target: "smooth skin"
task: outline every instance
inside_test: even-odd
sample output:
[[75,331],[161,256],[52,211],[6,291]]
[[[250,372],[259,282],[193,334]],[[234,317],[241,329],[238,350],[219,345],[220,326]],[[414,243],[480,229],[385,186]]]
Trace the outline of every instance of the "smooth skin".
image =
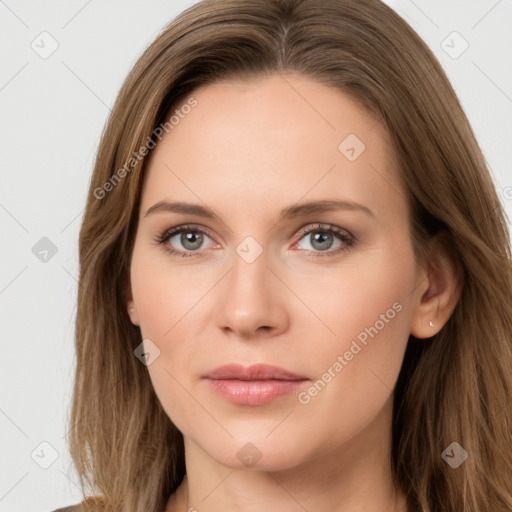
[[[297,74],[275,74],[248,81],[228,81],[202,87],[192,94],[199,104],[169,132],[151,153],[142,193],[140,214],[132,258],[128,307],[131,320],[161,353],[147,368],[156,394],[169,418],[184,435],[187,474],[177,492],[169,497],[166,511],[239,512],[284,511],[382,512],[407,511],[403,493],[392,488],[390,459],[393,392],[409,337],[428,338],[439,331],[451,315],[459,296],[455,266],[440,249],[436,268],[420,268],[414,258],[409,225],[410,215],[388,134],[376,118],[338,90]],[[243,364],[264,363],[280,366],[309,378],[300,391],[307,392],[331,367],[331,380],[304,404],[295,392],[260,406],[235,405],[211,391],[202,376],[209,370],[231,362]],[[317,200],[345,200],[367,207],[373,214],[357,208],[304,214],[279,220],[280,211],[288,207]],[[194,203],[215,212],[213,218],[167,211],[145,213],[160,201]],[[361,333],[375,325],[378,331],[338,372],[332,369],[339,355],[343,356]],[[340,143],[353,133],[366,147],[352,162],[347,157]],[[179,232],[160,245],[155,240],[168,229],[190,224],[199,231],[187,238]],[[352,245],[318,227],[317,223],[342,229],[356,239]],[[251,467],[240,460],[248,442],[255,446],[260,459]],[[238,247],[253,255],[258,246],[264,251],[250,264]],[[391,320],[386,314],[397,302],[401,307]],[[192,257],[168,254],[164,247],[187,253]],[[301,235],[301,227],[317,230]]]

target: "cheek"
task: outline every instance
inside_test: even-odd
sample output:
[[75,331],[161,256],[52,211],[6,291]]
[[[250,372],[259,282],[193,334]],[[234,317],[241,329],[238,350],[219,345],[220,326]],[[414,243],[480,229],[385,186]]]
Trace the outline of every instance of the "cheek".
[[132,258],[131,275],[132,291],[139,318],[142,339],[150,339],[159,349],[159,355],[147,368],[155,393],[167,415],[180,430],[189,431],[194,422],[205,424],[204,411],[199,407],[195,407],[196,403],[187,391],[190,387],[189,374],[194,367],[194,358],[197,358],[197,352],[190,341],[194,331],[194,317],[201,299],[211,287],[211,282],[204,272],[193,272],[190,266],[181,266],[168,262],[164,256],[154,249],[148,250],[135,246]]
[[299,275],[287,277],[293,288],[295,294],[302,299],[311,311],[296,320],[306,332],[316,332],[321,340],[315,345],[339,351],[350,344],[351,340],[360,335],[363,342],[368,329],[374,333],[372,327],[376,327],[380,334],[386,333],[385,338],[393,338],[395,334],[403,333],[408,317],[404,312],[412,298],[412,293],[415,276],[415,268],[412,256],[405,251],[397,252],[390,247],[366,253],[362,258],[353,258],[335,268],[312,270],[309,276]]
[[342,416],[366,409],[369,414],[384,403],[391,393],[400,369],[409,334],[410,310],[415,273],[413,256],[403,251],[399,255],[390,249],[386,252],[378,251],[366,258],[364,265],[354,263],[352,268],[340,268],[339,275],[333,279],[333,273],[327,278],[316,281],[315,292],[304,295],[306,303],[320,305],[315,312],[325,326],[313,321],[309,318],[304,320],[303,331],[309,333],[309,345],[303,346],[304,352],[303,357],[310,361],[311,373],[320,381],[304,399],[305,403],[309,398],[319,406],[321,401],[326,407],[336,406]]
[[132,291],[138,313],[141,330],[143,337],[159,339],[163,341],[171,337],[180,326],[182,322],[186,323],[187,316],[194,313],[194,308],[211,287],[211,280],[201,272],[196,272],[190,265],[180,265],[172,262],[160,248],[143,249],[136,246],[132,257],[131,276]]

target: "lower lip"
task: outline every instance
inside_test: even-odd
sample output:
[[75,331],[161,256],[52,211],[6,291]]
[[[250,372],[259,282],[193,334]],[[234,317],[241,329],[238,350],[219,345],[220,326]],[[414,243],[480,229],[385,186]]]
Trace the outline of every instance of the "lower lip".
[[260,380],[248,381],[233,379],[207,379],[209,385],[212,390],[231,402],[242,405],[252,405],[254,406],[267,404],[282,396],[290,394],[294,392],[304,384],[306,380],[287,381],[283,380]]

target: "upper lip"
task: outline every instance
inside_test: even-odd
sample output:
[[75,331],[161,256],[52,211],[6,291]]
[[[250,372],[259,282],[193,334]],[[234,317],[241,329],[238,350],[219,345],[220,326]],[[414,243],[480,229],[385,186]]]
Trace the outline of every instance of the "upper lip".
[[281,380],[288,381],[305,380],[307,377],[293,373],[281,367],[265,364],[256,364],[246,367],[239,364],[228,364],[216,368],[208,372],[204,377],[211,379],[220,380],[234,379],[243,380]]

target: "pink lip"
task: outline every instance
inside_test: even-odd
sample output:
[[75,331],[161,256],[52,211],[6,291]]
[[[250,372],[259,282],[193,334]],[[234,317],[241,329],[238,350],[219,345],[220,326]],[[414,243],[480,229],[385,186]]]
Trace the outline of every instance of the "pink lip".
[[207,373],[204,377],[207,381],[211,389],[233,403],[244,405],[261,405],[269,403],[281,396],[292,393],[309,380],[307,377],[295,374],[280,367],[263,364],[256,364],[246,368],[237,364],[229,364],[217,368]]
[[306,376],[295,374],[280,367],[260,363],[245,367],[239,364],[229,364],[218,367],[207,373],[204,377],[211,379],[234,379],[250,381],[259,380],[277,380],[294,381],[307,379]]

